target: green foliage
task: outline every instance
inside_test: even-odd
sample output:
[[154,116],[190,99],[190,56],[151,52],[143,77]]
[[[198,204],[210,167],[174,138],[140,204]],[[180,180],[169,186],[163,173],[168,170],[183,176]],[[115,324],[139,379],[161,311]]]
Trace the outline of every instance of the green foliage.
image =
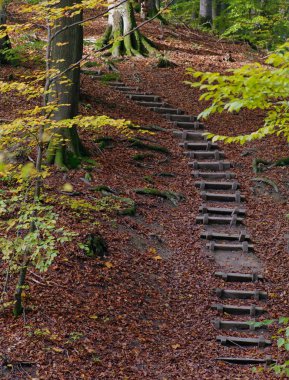
[[177,22],[184,22],[188,24],[194,24],[195,20],[194,19],[198,17],[199,9],[199,0],[193,0],[189,1],[185,0],[176,0],[170,12],[169,11],[168,17],[170,21]]
[[231,70],[225,76],[218,73],[209,73],[197,72],[192,69],[188,69],[187,73],[196,78],[197,82],[188,82],[191,86],[200,88],[203,92],[200,98],[202,100],[210,101],[211,105],[200,114],[198,118],[206,118],[212,114],[225,111],[232,112],[238,112],[242,109],[247,109],[252,110],[259,109],[263,110],[265,114],[264,125],[248,135],[230,136],[215,135],[207,132],[207,137],[215,141],[219,140],[228,143],[237,143],[242,144],[271,135],[284,136],[289,142],[289,104],[288,100],[289,94],[289,43],[286,43],[269,56],[264,66],[258,63],[247,65],[237,69]]
[[217,30],[223,32],[223,36],[245,41],[249,42],[253,46],[257,46],[263,48],[271,49],[275,47],[280,43],[284,43],[289,36],[289,20],[287,16],[289,8],[288,6],[288,2],[284,0],[267,1],[255,0],[234,0],[232,1],[228,1],[226,9],[216,21]]
[[[269,326],[275,324],[276,326],[280,326],[277,331],[277,335],[273,336],[276,341],[278,349],[281,350],[289,351],[289,317],[281,317],[277,320],[266,320],[259,322],[255,322],[253,321],[250,323],[256,327]],[[270,366],[269,370],[280,376],[289,376],[289,360],[287,360],[281,364],[277,363]]]

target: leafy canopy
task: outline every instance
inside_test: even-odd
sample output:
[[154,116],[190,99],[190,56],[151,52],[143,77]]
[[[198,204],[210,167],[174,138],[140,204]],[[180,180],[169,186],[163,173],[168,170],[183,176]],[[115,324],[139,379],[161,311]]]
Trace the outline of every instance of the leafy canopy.
[[269,135],[283,135],[289,142],[289,43],[285,43],[267,58],[265,66],[258,63],[247,65],[240,68],[228,71],[228,74],[222,76],[220,73],[202,72],[196,71],[191,68],[186,72],[198,81],[190,82],[186,82],[193,87],[200,88],[203,92],[200,98],[202,100],[210,101],[211,105],[200,114],[198,118],[205,118],[217,112],[220,113],[224,111],[233,112],[238,112],[242,109],[262,109],[265,113],[264,125],[255,131],[247,135],[229,136],[214,135],[209,133],[208,137],[213,139],[213,141],[221,140],[227,143],[238,143],[243,144],[250,141],[263,138]]

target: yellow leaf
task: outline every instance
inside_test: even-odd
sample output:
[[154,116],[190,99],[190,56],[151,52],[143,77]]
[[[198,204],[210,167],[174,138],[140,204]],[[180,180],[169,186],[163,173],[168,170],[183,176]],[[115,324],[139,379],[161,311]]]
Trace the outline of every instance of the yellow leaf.
[[152,258],[157,261],[159,260],[162,260],[162,257],[158,255]]
[[65,185],[64,183],[63,190],[63,191],[68,192],[72,192],[73,191],[73,187],[70,183],[66,183]]
[[89,317],[90,319],[94,319],[94,320],[98,319],[98,316],[96,315],[90,315]]
[[113,266],[114,265],[110,262],[105,262],[105,266],[108,268],[112,268]]
[[180,344],[175,344],[171,345],[171,347],[175,350],[181,347]]
[[52,347],[52,350],[57,353],[62,353],[63,351],[63,349],[59,347]]

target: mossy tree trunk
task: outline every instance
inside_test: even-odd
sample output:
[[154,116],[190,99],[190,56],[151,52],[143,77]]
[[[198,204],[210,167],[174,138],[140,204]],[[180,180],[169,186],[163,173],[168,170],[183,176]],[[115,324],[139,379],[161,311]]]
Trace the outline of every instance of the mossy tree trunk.
[[109,44],[111,40],[113,41],[110,49],[112,56],[118,57],[123,55],[134,56],[144,56],[154,52],[155,48],[152,42],[137,30],[130,32],[137,26],[133,6],[130,0],[128,0],[116,8],[111,8],[117,5],[121,1],[109,0],[110,7],[107,28],[102,38],[97,43],[97,48],[101,48]]
[[[6,55],[7,51],[11,48],[11,46],[9,38],[7,34],[6,33],[4,37],[0,37],[0,64],[4,64],[8,63]],[[4,0],[0,0],[0,32],[2,36],[3,31],[5,32],[6,16],[6,11],[5,7]]]
[[[143,20],[151,18],[157,15],[160,10],[160,1],[158,0],[141,0],[140,2],[141,10],[140,15],[141,13],[141,19],[143,19]],[[157,18],[158,20],[165,24],[167,24],[166,20],[165,20],[161,14],[157,16]]]
[[[72,17],[65,16],[56,22],[52,31],[52,36],[61,30],[63,31],[52,38],[51,49],[51,68],[58,73],[62,73],[55,79],[51,85],[51,91],[48,101],[58,105],[57,110],[54,111],[50,119],[56,121],[70,119],[77,115],[80,89],[80,65],[78,62],[81,60],[83,52],[83,29],[81,25],[77,25],[64,30],[64,28],[74,23],[82,20],[82,15],[81,13]],[[49,164],[55,164],[59,167],[66,167],[75,166],[82,156],[85,155],[85,150],[80,140],[76,127],[70,128],[63,128],[55,130],[48,147],[47,159]],[[57,6],[61,8],[70,7],[77,3],[81,3],[81,0],[61,0]]]
[[199,13],[200,23],[205,26],[210,27],[211,27],[212,23],[212,0],[200,0],[200,11]]

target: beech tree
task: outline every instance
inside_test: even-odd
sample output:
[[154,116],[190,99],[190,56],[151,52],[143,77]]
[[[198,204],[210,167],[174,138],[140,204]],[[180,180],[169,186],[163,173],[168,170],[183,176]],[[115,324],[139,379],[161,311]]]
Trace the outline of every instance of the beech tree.
[[6,26],[5,28],[6,21],[6,17],[5,0],[0,0],[0,64],[7,63],[7,59],[6,54],[7,51],[10,47],[10,43],[8,35],[6,32]]
[[200,9],[199,14],[200,22],[203,24],[207,25],[211,25],[212,23],[212,9],[213,3],[212,5],[212,0],[200,0]]
[[[55,79],[52,80],[50,94],[48,98],[48,103],[55,103],[59,105],[53,112],[51,116],[51,120],[60,120],[71,119],[77,115],[80,90],[80,63],[83,53],[83,42],[82,13],[81,11],[73,16],[69,14],[63,15],[60,19],[56,20],[50,36],[51,43],[50,54],[51,69],[56,72]],[[85,150],[81,142],[77,132],[76,125],[69,128],[62,128],[55,131],[54,136],[50,142],[48,150],[48,163],[63,167],[80,158],[85,154]],[[81,0],[61,0],[56,6],[60,8],[72,7],[81,3]],[[76,23],[77,25],[71,26]]]
[[97,43],[98,48],[109,46],[112,39],[111,54],[116,57],[122,55],[137,56],[141,56],[150,54],[155,50],[153,43],[138,30],[133,30],[137,26],[132,2],[129,0],[109,0],[109,9],[108,24],[105,32],[102,38]]

